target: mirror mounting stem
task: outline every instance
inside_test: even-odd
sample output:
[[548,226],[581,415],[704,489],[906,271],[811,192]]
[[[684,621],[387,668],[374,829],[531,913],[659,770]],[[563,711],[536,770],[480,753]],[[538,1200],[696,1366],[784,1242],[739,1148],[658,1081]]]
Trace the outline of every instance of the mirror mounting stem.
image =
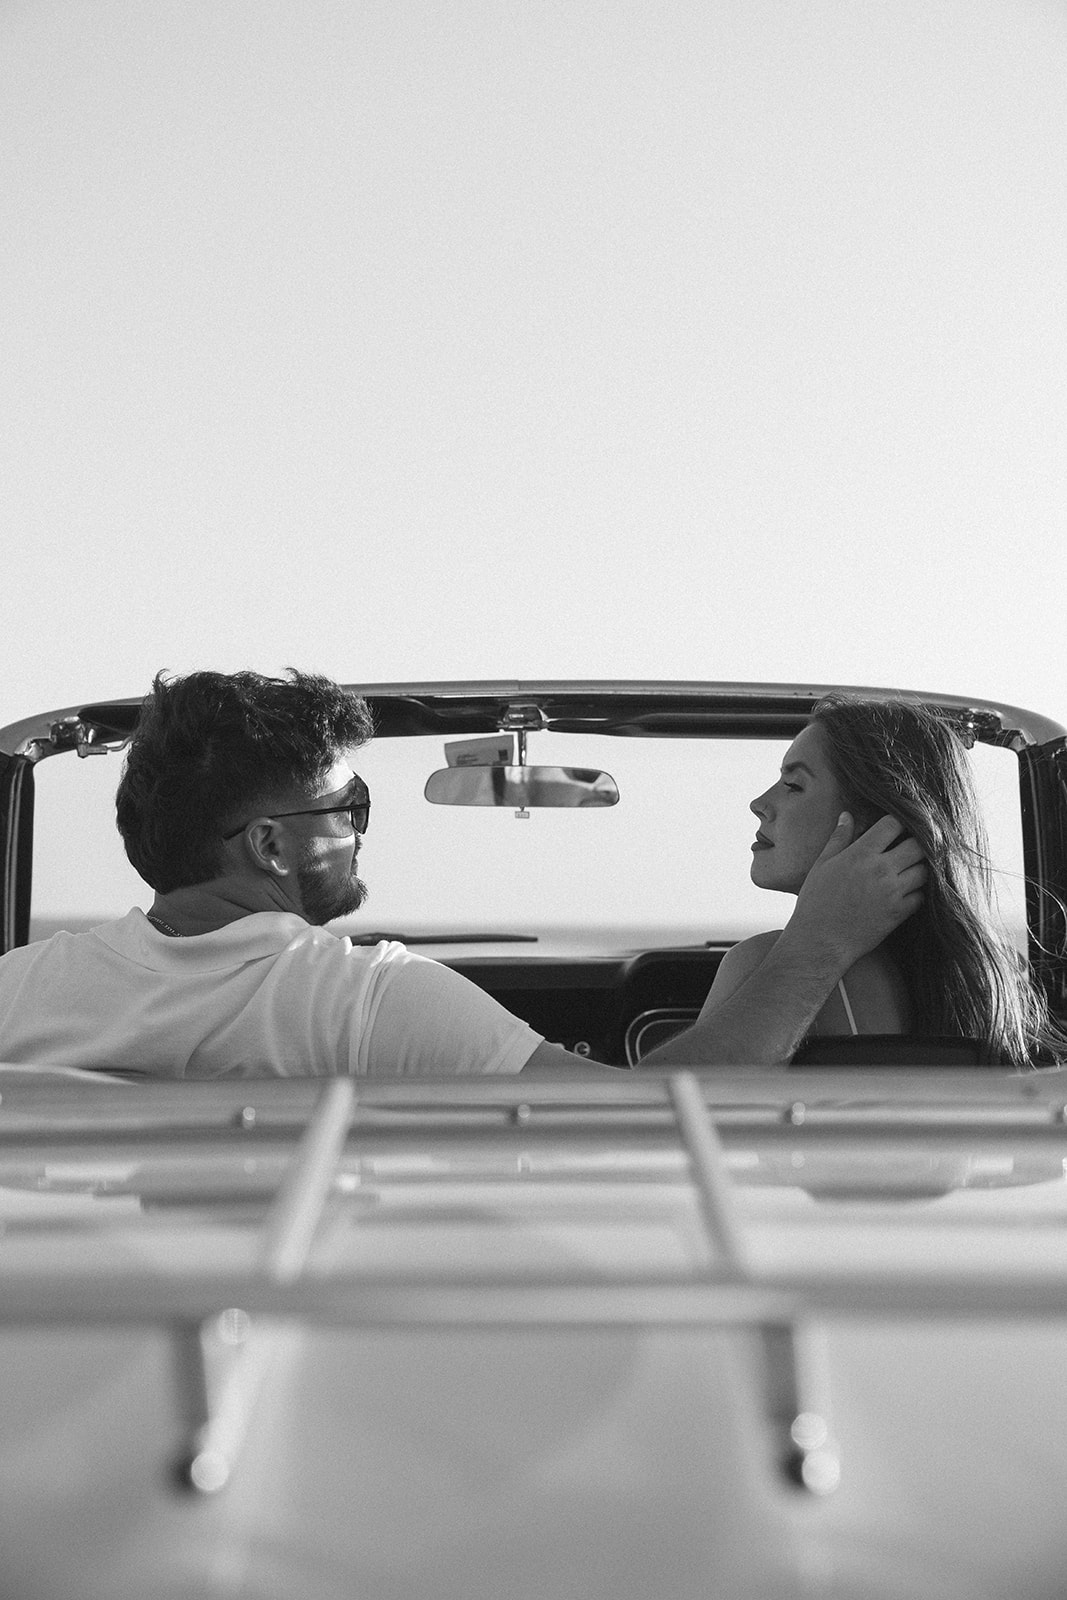
[[547,719],[541,707],[535,703],[523,702],[509,704],[499,723],[500,732],[514,732],[517,737],[517,766],[526,766],[526,740],[528,732],[543,730],[547,725]]

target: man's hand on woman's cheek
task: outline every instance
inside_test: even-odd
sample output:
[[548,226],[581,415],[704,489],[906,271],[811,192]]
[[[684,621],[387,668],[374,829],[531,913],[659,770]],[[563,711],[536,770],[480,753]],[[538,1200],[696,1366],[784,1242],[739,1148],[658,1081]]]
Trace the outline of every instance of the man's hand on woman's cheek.
[[828,943],[853,961],[877,946],[921,904],[927,869],[920,845],[904,833],[901,822],[892,816],[883,816],[857,839],[851,815],[845,812],[801,889],[790,929],[811,939]]

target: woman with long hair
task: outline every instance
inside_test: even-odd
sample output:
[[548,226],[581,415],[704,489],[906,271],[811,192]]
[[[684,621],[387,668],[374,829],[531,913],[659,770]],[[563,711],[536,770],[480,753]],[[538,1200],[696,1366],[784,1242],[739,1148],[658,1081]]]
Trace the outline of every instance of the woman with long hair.
[[[902,699],[873,700],[836,696],[821,700],[786,754],[777,782],[750,804],[760,823],[753,845],[752,879],[759,887],[797,893],[844,811],[852,816],[855,838],[880,817],[891,814],[921,846],[929,869],[921,906],[881,944],[852,967],[828,998],[813,1027],[813,1034],[909,1034],[971,1038],[982,1041],[991,1059],[1019,1064],[1063,1053],[1064,1038],[1050,1021],[1047,1004],[997,920],[986,840],[963,741],[946,718],[920,704]],[[773,932],[740,942],[723,958],[710,999],[725,1000],[760,964],[779,935]]]

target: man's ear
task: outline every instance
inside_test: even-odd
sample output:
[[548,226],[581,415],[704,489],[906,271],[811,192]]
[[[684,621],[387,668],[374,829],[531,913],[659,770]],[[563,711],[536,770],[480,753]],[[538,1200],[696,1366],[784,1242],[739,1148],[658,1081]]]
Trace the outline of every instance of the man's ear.
[[290,870],[284,838],[276,823],[269,817],[247,826],[243,839],[243,844],[253,864],[258,870],[267,872],[274,876],[286,877]]

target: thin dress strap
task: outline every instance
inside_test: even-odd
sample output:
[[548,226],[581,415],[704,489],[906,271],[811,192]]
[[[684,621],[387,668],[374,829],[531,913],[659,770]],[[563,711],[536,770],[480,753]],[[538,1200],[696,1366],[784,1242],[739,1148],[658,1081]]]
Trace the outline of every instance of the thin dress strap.
[[844,984],[843,980],[839,980],[837,986],[845,1011],[852,1035],[857,1037],[859,1032],[852,1009]]

